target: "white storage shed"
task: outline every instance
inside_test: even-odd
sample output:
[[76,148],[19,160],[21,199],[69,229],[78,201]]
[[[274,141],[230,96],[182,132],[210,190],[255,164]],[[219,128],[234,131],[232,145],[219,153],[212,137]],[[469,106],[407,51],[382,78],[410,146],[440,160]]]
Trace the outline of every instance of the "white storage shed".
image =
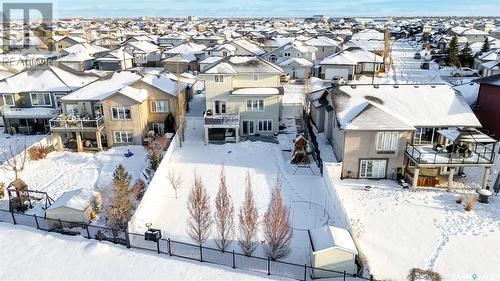
[[[46,217],[55,221],[49,221],[49,228],[59,227],[58,220],[77,223],[89,223],[91,219],[91,214],[93,211],[93,203],[99,196],[99,194],[90,190],[82,189],[78,189],[65,192],[46,210]],[[63,223],[64,228],[68,226],[68,224]]]

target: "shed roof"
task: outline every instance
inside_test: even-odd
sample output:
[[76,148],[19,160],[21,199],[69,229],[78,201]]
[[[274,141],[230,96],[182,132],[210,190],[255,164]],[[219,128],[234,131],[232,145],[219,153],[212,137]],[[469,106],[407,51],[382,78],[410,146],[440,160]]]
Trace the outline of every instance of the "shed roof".
[[326,225],[322,227],[310,230],[309,229],[309,233],[312,245],[313,251],[315,252],[334,247],[356,254],[358,254],[358,252],[353,239],[350,233],[345,229],[333,226]]

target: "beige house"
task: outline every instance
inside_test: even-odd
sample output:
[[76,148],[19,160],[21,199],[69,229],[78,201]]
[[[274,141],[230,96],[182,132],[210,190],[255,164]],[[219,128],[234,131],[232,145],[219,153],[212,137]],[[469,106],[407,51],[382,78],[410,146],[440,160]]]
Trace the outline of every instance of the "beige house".
[[230,56],[207,66],[198,77],[205,82],[206,94],[205,135],[205,142],[217,141],[239,141],[240,135],[247,136],[258,135],[269,136],[278,132],[281,112],[283,89],[280,85],[279,77],[283,72],[281,68],[276,65],[261,58],[253,56]]
[[452,88],[446,85],[349,85],[338,87],[327,95],[326,100],[332,111],[325,110],[324,130],[333,147],[338,160],[342,162],[342,178],[405,178],[412,183],[414,188],[418,186],[437,186],[446,185],[451,186],[455,172],[463,173],[463,167],[485,167],[483,185],[484,189],[494,159],[495,141],[477,130],[481,125],[464,99],[460,96],[456,95]]
[[[177,99],[177,83],[164,75],[158,75],[140,74],[132,72],[117,72],[111,76],[88,85],[63,98],[63,114],[50,120],[51,131],[55,133],[57,138],[61,138],[61,133],[65,133],[67,143],[73,143],[75,148],[79,151],[86,149],[94,149],[101,150],[105,147],[117,145],[143,144],[150,135],[158,135],[175,131],[175,122]],[[186,88],[184,84],[179,84],[179,93],[186,94]]]

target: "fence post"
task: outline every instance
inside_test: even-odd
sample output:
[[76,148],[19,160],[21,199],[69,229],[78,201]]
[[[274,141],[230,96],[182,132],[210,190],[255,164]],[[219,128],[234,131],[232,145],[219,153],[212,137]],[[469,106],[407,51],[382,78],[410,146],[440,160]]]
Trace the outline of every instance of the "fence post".
[[58,219],[60,226],[61,229],[64,233],[63,226],[61,219]]
[[34,218],[37,226],[37,229],[40,229],[38,221],[36,214],[34,214]]
[[91,238],[89,230],[90,225],[87,224],[86,227],[87,225],[86,229],[87,235],[87,239],[90,239]]
[[169,237],[167,241],[168,243],[168,252],[169,256],[172,256],[171,247],[171,242]]
[[307,264],[304,264],[304,281],[307,281]]
[[346,272],[344,269],[343,274],[343,281],[347,280],[346,279]]
[[130,239],[129,239],[128,224],[127,227],[125,229],[125,236],[126,240],[127,248],[131,248]]
[[202,247],[201,243],[199,247],[200,253],[200,262],[203,262]]
[[11,210],[11,215],[13,220],[13,224],[16,225],[17,223],[13,212]]
[[114,228],[111,228],[111,229],[113,236],[113,243],[116,244],[117,244],[116,231]]
[[232,254],[232,267],[234,270],[235,266],[235,252],[233,249]]
[[156,243],[157,241],[157,253],[160,254],[160,239],[157,239]]
[[270,257],[268,257],[267,268],[267,275],[270,275]]

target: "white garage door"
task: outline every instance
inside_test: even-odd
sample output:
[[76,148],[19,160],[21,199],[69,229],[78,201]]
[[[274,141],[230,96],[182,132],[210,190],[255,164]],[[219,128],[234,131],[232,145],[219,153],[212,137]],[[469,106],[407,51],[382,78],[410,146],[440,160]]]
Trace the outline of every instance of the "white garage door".
[[329,69],[325,69],[325,80],[330,80],[334,78],[339,78],[341,77],[347,80],[349,75],[349,70],[344,68],[327,68]]

